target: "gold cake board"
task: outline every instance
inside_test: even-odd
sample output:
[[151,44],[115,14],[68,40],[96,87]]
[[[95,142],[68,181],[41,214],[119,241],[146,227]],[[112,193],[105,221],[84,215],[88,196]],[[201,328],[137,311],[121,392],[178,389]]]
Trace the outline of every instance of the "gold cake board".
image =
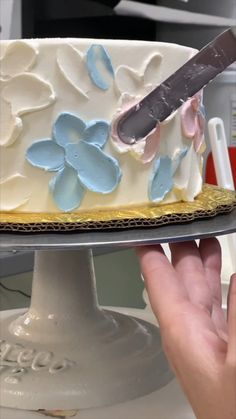
[[113,209],[109,210],[90,211],[75,213],[21,213],[13,212],[9,213],[5,212],[0,213],[0,232],[23,232],[27,233],[42,232],[66,232],[96,230],[108,230],[145,227],[156,227],[171,224],[190,222],[196,220],[215,216],[219,214],[223,214],[230,213],[236,206],[236,191],[232,191],[224,189],[208,184],[204,184],[202,192],[198,196],[193,202],[180,202],[172,204],[160,205],[139,206],[130,208]]

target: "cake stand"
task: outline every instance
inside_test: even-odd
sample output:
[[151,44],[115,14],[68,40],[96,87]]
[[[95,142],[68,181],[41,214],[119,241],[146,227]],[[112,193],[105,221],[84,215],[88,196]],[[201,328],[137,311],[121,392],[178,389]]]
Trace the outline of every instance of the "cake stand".
[[92,248],[105,246],[128,247],[140,245],[189,240],[236,232],[236,209],[229,214],[185,224],[146,229],[127,230],[116,232],[89,232],[69,234],[1,234],[1,250],[35,250],[35,259],[30,309],[20,316],[10,316],[1,321],[0,366],[1,406],[31,410],[81,409],[115,404],[136,398],[152,392],[166,385],[173,378],[162,350],[159,329],[152,324],[140,319],[100,308],[97,302],[92,254]]

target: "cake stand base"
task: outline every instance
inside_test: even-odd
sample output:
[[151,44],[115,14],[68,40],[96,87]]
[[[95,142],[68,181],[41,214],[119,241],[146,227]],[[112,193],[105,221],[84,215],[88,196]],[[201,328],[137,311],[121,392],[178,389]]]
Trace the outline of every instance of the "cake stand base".
[[168,383],[172,377],[168,364],[161,349],[161,343],[158,328],[142,320],[99,308],[96,296],[92,253],[88,250],[59,250],[55,251],[36,251],[31,304],[28,311],[19,317],[14,316],[1,321],[0,365],[1,406],[31,410],[81,409],[114,404],[133,399],[155,391]]

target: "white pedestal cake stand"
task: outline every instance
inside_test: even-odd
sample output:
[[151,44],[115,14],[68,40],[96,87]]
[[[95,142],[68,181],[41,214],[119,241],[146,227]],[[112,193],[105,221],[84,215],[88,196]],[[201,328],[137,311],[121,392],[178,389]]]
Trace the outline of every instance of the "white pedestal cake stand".
[[0,373],[1,405],[7,407],[32,410],[80,409],[114,404],[145,395],[162,387],[170,381],[172,376],[162,350],[158,328],[142,320],[99,308],[96,297],[95,280],[91,248],[105,246],[130,246],[188,240],[236,232],[236,209],[229,214],[217,216],[213,218],[186,224],[147,229],[126,230],[117,232],[92,232],[68,234],[1,234],[1,250],[36,249],[31,304],[29,310],[19,317],[15,316],[5,318],[1,323],[0,360]]

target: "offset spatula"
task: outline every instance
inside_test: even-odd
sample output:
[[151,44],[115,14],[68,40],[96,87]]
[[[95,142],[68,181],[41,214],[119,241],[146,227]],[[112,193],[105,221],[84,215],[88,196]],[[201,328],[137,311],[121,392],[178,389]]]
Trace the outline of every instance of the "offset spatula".
[[148,135],[155,127],[158,123],[163,121],[178,108],[236,60],[236,26],[225,31],[217,37],[187,62],[166,80],[143,99],[124,114],[118,123],[117,129],[119,137],[124,143],[131,144],[135,143]]

